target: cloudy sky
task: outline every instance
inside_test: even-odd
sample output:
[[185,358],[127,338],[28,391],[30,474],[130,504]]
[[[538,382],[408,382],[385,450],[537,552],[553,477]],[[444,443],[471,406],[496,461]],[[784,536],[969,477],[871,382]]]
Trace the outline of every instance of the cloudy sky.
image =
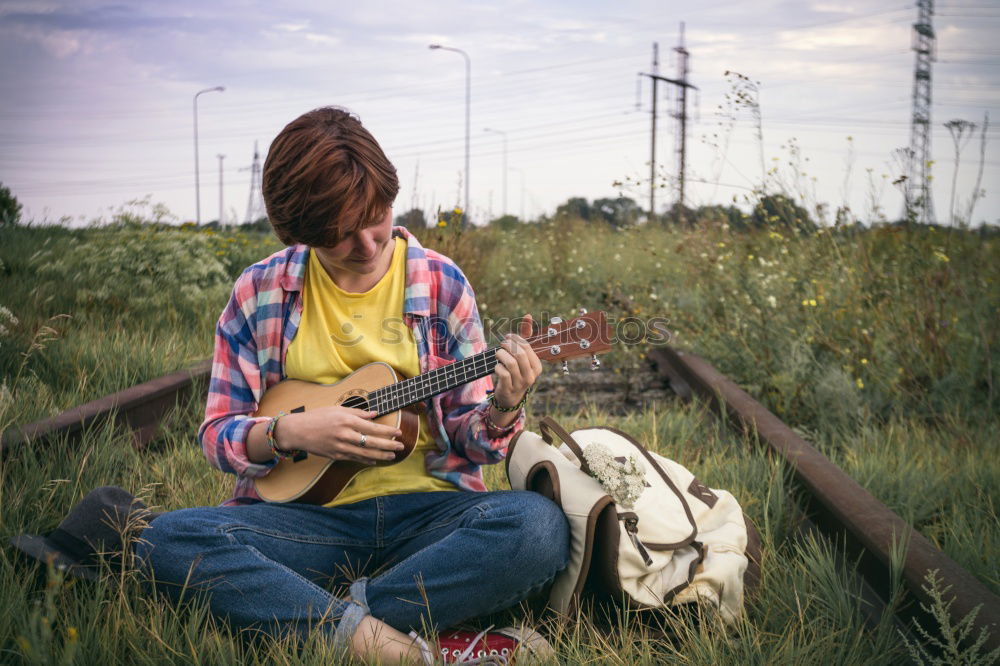
[[[688,204],[739,202],[774,168],[766,185],[835,207],[846,204],[867,220],[874,206],[895,217],[903,200],[890,181],[899,175],[892,151],[909,143],[913,70],[910,28],[918,13],[914,2],[767,0],[701,2],[523,0],[398,2],[261,2],[254,0],[143,2],[0,0],[0,182],[14,190],[29,219],[87,221],[138,197],[165,204],[180,221],[196,218],[192,97],[201,89],[225,85],[225,91],[202,94],[198,103],[202,220],[219,217],[219,158],[222,153],[225,217],[241,221],[247,212],[254,141],[262,151],[285,123],[312,107],[334,104],[352,109],[380,141],[402,178],[397,213],[415,205],[429,211],[462,203],[465,62],[458,53],[428,50],[432,42],[466,50],[472,62],[471,209],[476,222],[507,212],[535,217],[574,195],[595,198],[627,194],[648,205],[651,89],[637,74],[651,71],[652,43],[659,42],[661,76],[676,77],[679,23],[685,21],[691,83],[699,89],[689,97]],[[993,0],[938,0],[934,20],[938,41],[933,107],[934,207],[940,222],[949,219],[955,163],[953,141],[943,123],[959,117],[981,125],[985,111],[993,118],[986,136],[985,197],[976,205],[975,221],[1000,222],[1000,4]],[[676,89],[660,86],[657,154],[664,178],[657,202],[661,211],[675,198]],[[760,146],[749,110],[727,105],[728,69],[758,82],[764,146]],[[966,209],[976,178],[981,141],[978,128],[965,147],[955,190],[956,208]],[[508,186],[504,204],[503,137],[507,138]]]

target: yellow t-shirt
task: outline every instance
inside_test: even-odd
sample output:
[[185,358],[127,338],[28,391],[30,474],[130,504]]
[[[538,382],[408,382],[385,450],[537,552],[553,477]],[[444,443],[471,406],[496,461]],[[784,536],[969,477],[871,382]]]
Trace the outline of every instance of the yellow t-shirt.
[[[390,268],[378,283],[367,292],[353,293],[345,291],[335,284],[314,253],[310,253],[302,295],[303,307],[300,325],[286,353],[285,371],[286,377],[324,384],[334,384],[364,365],[378,361],[387,362],[404,379],[420,374],[417,348],[411,331],[402,319],[406,265],[406,240],[396,237]],[[394,465],[369,468],[361,471],[328,506],[342,505],[378,496],[416,492],[458,490],[453,484],[430,475],[425,468],[425,453],[438,448],[427,424],[426,415],[421,414],[419,438],[413,451],[404,461]]]

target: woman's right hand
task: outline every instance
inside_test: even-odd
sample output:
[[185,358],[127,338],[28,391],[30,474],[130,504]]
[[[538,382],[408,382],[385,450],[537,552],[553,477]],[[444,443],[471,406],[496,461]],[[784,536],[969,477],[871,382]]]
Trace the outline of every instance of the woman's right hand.
[[[307,411],[282,415],[273,433],[279,448],[283,450],[298,450],[335,460],[348,460],[372,465],[380,461],[393,461],[397,453],[405,448],[402,443],[393,439],[401,436],[401,431],[393,426],[378,424],[373,421],[376,412],[338,406],[330,406]],[[273,457],[266,440],[267,421],[256,425],[251,431],[248,443],[248,453],[254,462],[263,462]]]

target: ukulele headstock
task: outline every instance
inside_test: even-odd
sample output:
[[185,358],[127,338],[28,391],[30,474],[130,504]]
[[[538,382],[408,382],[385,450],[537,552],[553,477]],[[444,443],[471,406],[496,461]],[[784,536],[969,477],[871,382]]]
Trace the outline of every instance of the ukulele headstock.
[[541,360],[551,362],[564,361],[564,372],[567,371],[564,360],[579,356],[592,355],[591,369],[596,370],[600,365],[596,355],[611,350],[612,332],[607,322],[605,311],[589,312],[581,309],[581,315],[567,322],[554,317],[548,324],[542,324],[539,333],[531,337],[530,342],[533,349]]

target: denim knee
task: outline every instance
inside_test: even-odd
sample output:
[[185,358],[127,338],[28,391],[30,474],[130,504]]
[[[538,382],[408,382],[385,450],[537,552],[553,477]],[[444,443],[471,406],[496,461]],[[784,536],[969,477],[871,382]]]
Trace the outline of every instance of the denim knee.
[[552,501],[538,493],[527,491],[513,491],[517,497],[517,511],[522,518],[519,538],[526,546],[527,556],[539,570],[557,572],[565,567],[569,558],[569,529],[567,520],[561,508]]
[[155,519],[141,535],[135,551],[155,587],[176,600],[192,591],[207,594],[213,616],[226,619],[237,627],[260,629],[276,637],[293,635],[304,638],[317,628],[329,634],[338,649],[345,647],[367,612],[360,604],[341,601],[316,583],[298,573],[289,562],[271,559],[233,535],[234,528],[253,524],[250,516],[235,516],[233,511],[216,507],[203,507],[170,512]]
[[162,514],[149,524],[136,541],[134,550],[138,561],[145,572],[159,582],[174,583],[183,583],[190,574],[194,563],[204,554],[206,545],[205,538],[221,538],[213,521],[199,515],[200,509],[183,509]]

